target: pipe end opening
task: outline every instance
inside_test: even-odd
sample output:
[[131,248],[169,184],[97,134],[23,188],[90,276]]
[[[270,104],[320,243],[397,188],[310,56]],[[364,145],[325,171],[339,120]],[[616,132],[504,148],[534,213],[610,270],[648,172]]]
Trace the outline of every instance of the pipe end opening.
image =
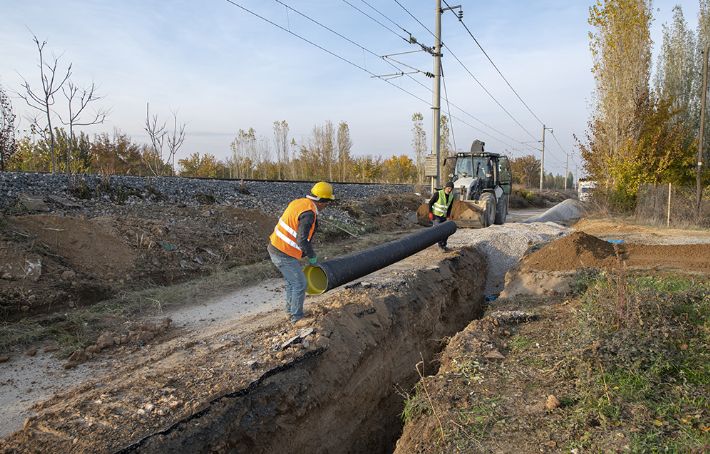
[[307,281],[307,286],[306,293],[309,295],[318,295],[324,293],[328,287],[328,279],[325,272],[318,266],[308,265],[304,267],[303,271]]

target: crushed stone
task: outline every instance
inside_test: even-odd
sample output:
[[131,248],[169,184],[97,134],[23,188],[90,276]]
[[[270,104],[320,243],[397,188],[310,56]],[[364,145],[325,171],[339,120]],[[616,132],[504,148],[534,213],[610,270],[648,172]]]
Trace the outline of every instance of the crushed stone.
[[530,247],[570,234],[572,230],[552,222],[543,223],[513,223],[493,226],[483,229],[460,229],[448,239],[448,247],[460,247],[473,246],[485,255],[488,261],[488,270],[485,294],[498,294],[503,290],[505,274],[511,268],[516,265]]

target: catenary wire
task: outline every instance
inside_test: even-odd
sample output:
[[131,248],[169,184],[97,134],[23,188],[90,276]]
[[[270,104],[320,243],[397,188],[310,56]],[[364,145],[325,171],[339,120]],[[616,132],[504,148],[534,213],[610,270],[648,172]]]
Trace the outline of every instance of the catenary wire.
[[[535,113],[523,99],[504,75],[489,55],[485,50],[477,39],[465,23],[462,18],[458,18],[459,21],[491,64],[519,100],[526,108],[535,119],[537,119],[542,126],[544,123]],[[446,0],[443,0],[444,3],[451,12],[455,15],[455,14]]]
[[[375,77],[379,77],[375,74],[367,69],[323,47],[292,31],[287,29],[239,4],[232,0],[224,0],[227,2],[260,19],[290,34],[335,57],[342,61],[363,71]],[[413,93],[387,80],[379,78],[382,80],[392,86],[430,106],[432,105],[427,101]]]
[[453,121],[451,118],[450,104],[449,103],[448,94],[446,84],[446,79],[444,75],[443,64],[440,63],[440,67],[443,84],[444,90],[444,97],[447,104],[447,110],[449,118],[452,137],[454,149],[455,150],[457,149],[455,136],[454,129]]
[[[431,108],[431,103],[411,92],[393,83],[386,79],[383,79],[367,69],[304,37],[284,27],[232,0],[225,0],[226,2],[259,19],[285,32],[290,34],[336,58],[358,69],[367,73],[372,76],[380,79],[392,86],[414,98],[422,102]],[[475,126],[454,115],[450,116],[473,129],[490,136],[490,133]],[[485,124],[472,115],[452,103],[451,104],[456,108],[483,124]],[[508,142],[494,137],[490,137],[496,140],[507,146],[511,146]],[[514,139],[511,140],[522,143]],[[431,88],[426,88],[431,91]]]
[[[497,99],[468,68],[444,42],[440,44],[449,52],[474,80],[495,103],[527,134],[535,140],[535,136],[516,119]],[[436,35],[428,28],[415,16],[398,0],[394,0],[403,10],[426,30],[436,39]]]
[[[419,72],[427,74],[423,71],[394,59],[379,55],[367,48],[336,31],[279,0],[274,0],[278,3],[300,15],[305,18],[356,46],[364,51],[369,53],[374,56],[381,58],[389,63],[391,66],[400,71],[402,70],[388,60],[396,61],[401,65]],[[513,137],[508,135],[479,119],[462,108],[451,102],[452,106],[476,121],[500,135],[506,137],[512,141],[522,143]],[[414,78],[411,74],[401,72],[399,76],[405,76],[433,94],[432,89]],[[377,10],[366,2],[362,2],[374,9],[380,14],[387,18]],[[498,138],[492,137],[497,141],[504,142]],[[489,133],[476,128],[488,135],[492,135]],[[387,19],[396,25],[398,25],[389,18]],[[374,20],[370,15],[364,14],[368,17]],[[362,12],[360,9],[356,8],[355,9]]]

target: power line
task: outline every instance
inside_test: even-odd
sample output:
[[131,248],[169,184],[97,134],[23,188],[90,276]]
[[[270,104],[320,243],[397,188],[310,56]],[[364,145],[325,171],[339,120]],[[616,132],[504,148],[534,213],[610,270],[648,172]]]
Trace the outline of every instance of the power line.
[[359,69],[375,77],[379,78],[390,85],[415,98],[430,106],[432,105],[427,101],[399,86],[394,84],[388,80],[381,78],[367,69],[331,51],[296,33],[291,31],[276,23],[252,11],[240,4],[239,4],[232,0],[224,0],[229,3],[258,18],[290,34],[327,53],[350,65]]
[[[405,41],[409,43],[409,39],[401,35],[397,32],[392,29],[375,18],[371,16],[347,0],[341,0],[345,3],[377,23],[381,26]],[[394,24],[403,30],[408,34],[410,33],[398,25]],[[373,9],[373,7],[365,2],[362,3],[365,3]],[[380,12],[375,9],[375,11]]]
[[[448,9],[458,18],[459,21],[491,64],[496,70],[501,77],[506,83],[520,101],[533,116],[537,119],[540,124],[545,124],[532,110],[513,87],[506,77],[502,73],[498,67],[494,62],[470,30],[461,17],[459,17],[452,9]],[[447,7],[451,8],[447,1],[443,0]]]
[[443,64],[440,63],[440,67],[443,83],[445,100],[447,104],[447,109],[449,117],[450,125],[452,136],[454,148],[455,151],[457,149],[454,130],[453,123],[451,116],[450,108],[447,89],[446,84],[446,79],[444,75]]
[[398,28],[406,33],[406,34],[411,36],[410,32],[384,14],[368,2],[364,0],[359,0],[363,3],[383,17]]
[[[347,37],[335,30],[314,19],[280,0],[273,0],[276,2],[293,11],[299,15],[323,28],[345,40],[359,48],[365,52],[367,52],[374,56],[382,59],[401,72],[401,69],[390,62],[382,56]],[[410,69],[424,74],[428,74],[426,72],[405,64],[399,63]],[[399,75],[405,75],[402,71]],[[390,59],[395,61],[394,59]]]
[[[450,52],[451,54],[457,61],[483,90],[516,124],[532,138],[535,139],[537,138],[517,120],[478,79],[447,45],[442,42],[442,46]],[[417,22],[435,38],[437,36],[428,28],[401,3],[397,0],[394,0],[403,10]]]
[[[477,122],[490,129],[500,135],[513,141],[524,145],[524,143],[497,129],[476,117],[455,104],[447,100],[449,104]],[[345,0],[342,0],[347,4],[393,33],[397,36],[401,38],[401,36],[380,22]],[[399,28],[409,34],[408,31],[368,3],[364,0],[360,0],[367,5],[390,22],[394,24]],[[433,93],[433,90],[414,78],[408,74],[402,74],[430,92]],[[428,31],[433,34],[429,29],[407,10],[401,3],[397,2],[403,9],[423,27]],[[465,122],[469,126],[487,135],[491,134]],[[405,52],[390,55],[406,54],[409,53],[420,52],[421,50]],[[407,65],[395,59],[390,59],[406,67]],[[386,58],[391,57],[388,54],[381,57]],[[505,141],[495,138],[502,143],[506,143]]]
[[[417,95],[399,86],[394,84],[387,79],[375,74],[362,66],[338,54],[268,19],[232,0],[226,0],[227,2],[256,17],[272,25],[331,55],[348,64],[365,72],[371,76],[382,80],[392,86],[431,107],[430,103]],[[278,0],[274,0],[289,9],[305,17],[313,22],[352,43],[363,50],[379,57],[377,54],[324,25]],[[449,103],[462,112],[480,123],[504,136],[509,137],[452,103]],[[490,133],[482,130],[455,116],[451,115],[451,117],[472,128],[489,136]],[[431,88],[427,87],[423,84],[412,77],[408,74],[403,74],[431,92]],[[511,145],[503,140],[492,137],[494,139],[508,146]],[[389,62],[387,63],[399,70],[400,68]],[[511,138],[511,140],[521,143],[515,139]]]

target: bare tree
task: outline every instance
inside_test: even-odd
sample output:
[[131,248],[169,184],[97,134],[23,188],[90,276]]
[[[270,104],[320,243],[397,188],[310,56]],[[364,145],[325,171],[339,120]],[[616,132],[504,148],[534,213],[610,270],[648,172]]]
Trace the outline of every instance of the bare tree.
[[26,102],[28,106],[37,111],[46,118],[41,123],[38,116],[28,117],[31,124],[50,144],[51,168],[52,173],[56,172],[55,137],[52,122],[52,107],[55,101],[55,95],[63,86],[71,76],[72,64],[70,63],[65,71],[58,72],[59,61],[59,57],[53,57],[52,62],[45,62],[44,49],[46,45],[46,40],[40,43],[37,37],[33,33],[33,40],[36,44],[39,56],[39,63],[40,75],[42,86],[41,92],[35,92],[28,81],[23,78],[22,86],[26,92],[17,94]]
[[81,115],[89,104],[103,98],[95,92],[95,84],[93,83],[87,88],[80,88],[71,81],[68,81],[65,87],[62,87],[62,91],[68,103],[68,116],[66,121],[59,115],[61,123],[69,127],[70,145],[66,155],[66,173],[71,175],[71,157],[76,147],[76,138],[74,132],[74,126],[86,126],[104,123],[108,112],[104,110],[98,110],[91,119],[85,120],[81,120]]
[[15,122],[16,116],[12,109],[12,105],[9,98],[0,85],[0,171],[5,171],[9,159],[15,152],[17,148],[15,133]]
[[[149,105],[147,102],[146,109],[146,119],[144,129],[148,135],[151,143],[152,151],[151,155],[146,157],[145,163],[155,176],[162,176],[165,170],[166,166],[170,168],[170,173],[174,174],[174,159],[176,154],[184,143],[186,124],[182,123],[178,125],[177,112],[172,111],[173,121],[173,129],[168,132],[165,121],[161,124],[156,114],[151,117],[149,110]],[[167,157],[163,158],[164,150],[167,145]]]
[[282,166],[289,163],[289,143],[288,138],[289,130],[289,126],[285,119],[281,121],[276,121],[273,123],[275,148],[276,149],[277,169],[278,179],[282,179]]
[[167,141],[168,147],[168,160],[171,164],[170,166],[173,173],[175,168],[174,164],[175,156],[184,143],[185,137],[185,132],[186,124],[182,123],[178,124],[177,111],[172,111],[173,119],[173,129],[169,133]]

